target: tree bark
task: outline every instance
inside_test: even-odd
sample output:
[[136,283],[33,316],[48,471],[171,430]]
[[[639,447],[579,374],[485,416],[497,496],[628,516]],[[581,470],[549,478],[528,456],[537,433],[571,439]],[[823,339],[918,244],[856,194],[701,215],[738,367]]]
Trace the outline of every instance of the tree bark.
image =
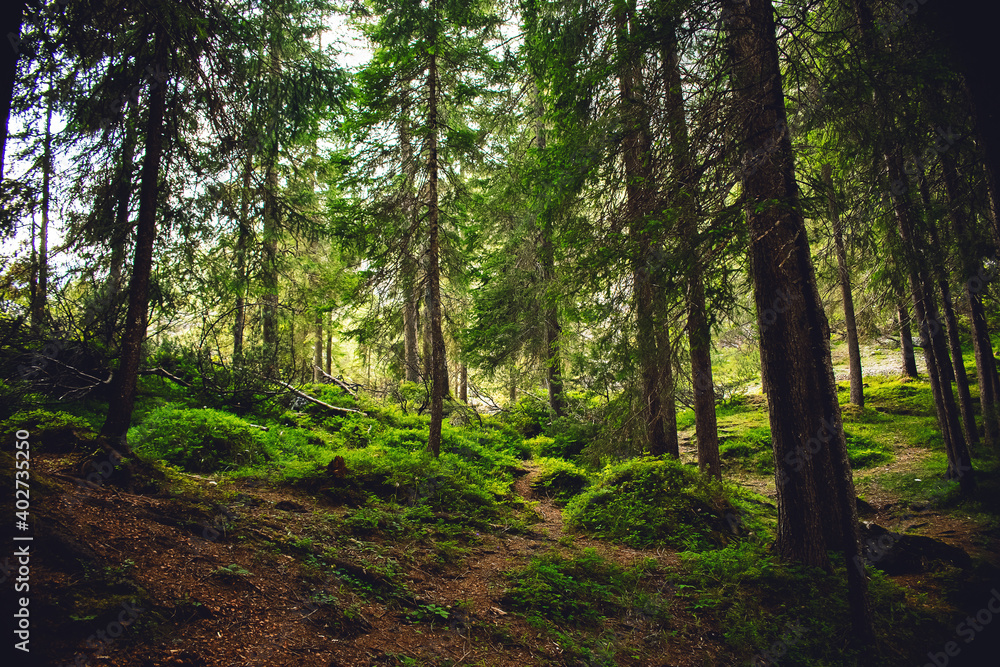
[[314,327],[315,331],[314,352],[314,357],[313,362],[314,366],[313,377],[313,382],[318,383],[321,381],[320,372],[322,368],[323,358],[323,346],[324,342],[322,313],[317,312],[315,318]]
[[460,365],[459,378],[459,389],[458,393],[459,399],[462,403],[468,404],[468,371],[467,367],[464,363]]
[[699,468],[704,473],[721,480],[721,474],[713,372],[711,360],[711,332],[706,310],[704,282],[704,253],[700,243],[693,194],[696,188],[692,175],[689,142],[681,83],[680,61],[674,22],[670,21],[667,39],[663,52],[667,93],[667,105],[674,184],[672,195],[673,203],[680,213],[680,231],[690,264],[687,268],[687,329],[691,360],[695,421]]
[[34,269],[35,281],[30,312],[31,325],[32,329],[38,330],[45,325],[47,318],[48,254],[48,237],[50,202],[50,191],[52,168],[52,134],[51,129],[53,105],[53,93],[50,79],[47,95],[46,118],[42,164],[43,169],[41,224],[38,235],[37,258]]
[[[404,340],[404,376],[406,381],[415,383],[420,381],[419,343],[418,339],[419,303],[418,266],[412,250],[413,236],[408,232],[405,237],[402,277],[404,295],[403,318]],[[399,122],[398,130],[401,149],[400,168],[406,178],[403,183],[402,206],[403,217],[410,230],[417,229],[417,202],[412,192],[416,175],[417,165],[413,151],[408,120],[408,112],[405,107]]]
[[[549,406],[557,418],[563,416],[565,411],[563,392],[563,384],[560,365],[561,357],[560,343],[561,329],[558,314],[557,296],[554,292],[555,274],[555,265],[553,212],[546,200],[540,213],[541,219],[539,225],[539,258],[541,266],[541,277],[545,292],[543,296],[543,312],[545,331],[546,357],[545,361]],[[546,144],[543,103],[536,79],[535,85],[536,113],[536,146],[540,154],[545,150]]]
[[898,319],[901,345],[901,350],[904,372],[909,377],[915,379],[919,377],[916,365],[915,354],[911,326],[911,320],[908,308],[904,302],[900,301],[897,306]]
[[[892,146],[883,151],[890,184],[890,196],[905,254],[904,258],[921,334],[921,339],[938,415],[938,420],[949,458],[949,478],[958,477],[962,494],[970,494],[975,486],[967,445],[962,433],[951,384],[954,375],[944,339],[932,288],[915,234],[914,215],[905,185],[906,181],[899,146]],[[853,7],[863,46],[868,56],[877,56],[882,48],[876,37],[873,15],[868,0],[853,0]],[[893,116],[887,95],[876,85],[873,92],[876,118],[885,129],[891,126]]]
[[946,152],[941,154],[942,169],[949,212],[953,230],[958,243],[958,259],[964,281],[965,297],[969,307],[984,434],[987,446],[991,448],[1000,446],[1000,419],[997,408],[998,397],[995,390],[997,382],[997,369],[986,319],[985,311],[980,294],[986,283],[980,277],[983,268],[976,245],[960,201],[959,183],[960,179],[952,156]]
[[809,244],[798,199],[791,142],[788,132],[771,0],[725,0],[724,5],[731,58],[740,137],[745,155],[766,155],[770,158],[742,171],[743,197],[749,227],[751,268],[759,320],[762,381],[767,390],[778,499],[778,533],[775,548],[782,557],[829,569],[827,549],[840,546],[847,562],[848,592],[854,637],[860,642],[870,642],[874,636],[866,577],[857,565],[861,557],[854,489],[830,356],[829,326],[816,284]]
[[[932,258],[931,264],[944,312],[948,348],[951,358],[953,374],[958,392],[960,413],[968,447],[974,450],[978,445],[978,431],[975,423],[973,403],[969,387],[967,371],[964,364],[957,320],[954,311],[950,288],[942,260],[938,251],[941,247],[935,225],[935,221],[927,219],[927,231],[930,243],[928,250]],[[932,203],[926,179],[921,175],[918,183],[926,215],[931,216]]]
[[633,244],[633,296],[636,314],[636,344],[641,380],[641,401],[649,454],[656,456],[666,453],[667,449],[660,398],[661,382],[656,348],[655,291],[652,279],[651,238],[646,228],[647,216],[656,198],[651,167],[651,142],[647,115],[644,110],[641,76],[641,59],[630,34],[633,8],[628,0],[615,0],[614,12],[619,88],[621,99],[621,119],[624,130],[622,144],[627,202],[626,209],[630,239]]
[[233,329],[233,345],[232,364],[234,368],[242,366],[246,307],[245,303],[248,278],[246,256],[250,240],[251,225],[249,218],[250,192],[250,184],[252,172],[252,155],[248,149],[243,172],[241,192],[241,200],[235,251],[236,267],[236,293],[235,314]]
[[[166,93],[166,81],[161,81],[152,86],[145,141],[145,152],[140,189],[140,206],[137,224],[135,253],[129,289],[129,304],[122,340],[120,362],[113,381],[107,416],[100,433],[121,455],[132,455],[126,439],[134,405],[138,373],[142,358],[142,348],[147,326],[149,284],[152,268],[153,247],[156,234],[156,219],[159,189],[159,175],[162,152]],[[169,38],[161,25],[156,32],[154,62],[158,65],[165,63],[169,52]]]
[[279,51],[280,45],[280,27],[273,32],[270,47],[270,65],[268,75],[270,79],[270,108],[271,115],[266,157],[262,239],[263,265],[261,274],[263,311],[262,316],[262,335],[264,350],[264,376],[269,379],[276,379],[279,372],[278,312],[279,304],[277,251],[279,230],[278,211],[278,185],[277,164],[279,152],[278,127],[278,89],[281,64]]
[[115,316],[122,291],[124,266],[132,227],[129,218],[133,188],[132,179],[139,123],[134,104],[125,119],[126,129],[122,147],[121,160],[118,174],[114,228],[109,242],[111,246],[111,256],[108,279],[105,290],[106,317],[101,330],[100,336],[105,345],[111,347],[118,330]]
[[675,388],[673,373],[672,345],[669,326],[665,325],[657,330],[657,346],[659,354],[659,362],[662,370],[660,392],[664,426],[666,448],[664,454],[672,458],[679,459],[679,439],[677,427]]
[[329,324],[326,341],[326,372],[328,375],[332,375],[333,345],[333,313],[331,312]]
[[0,29],[0,39],[4,40],[0,47],[0,100],[0,119],[3,123],[0,127],[0,185],[3,180],[5,147],[8,134],[8,126],[18,59],[20,52],[20,34],[24,11],[27,4],[24,0],[15,0],[4,14]]
[[438,96],[438,66],[436,54],[432,53],[429,58],[428,75],[428,220],[429,236],[428,259],[428,312],[431,348],[431,416],[427,448],[435,457],[440,455],[443,402],[448,390],[446,367],[446,353],[442,327],[442,317],[440,297],[438,179],[438,106],[440,102]]
[[849,356],[850,386],[850,401],[858,407],[864,407],[864,393],[859,339],[847,260],[846,248],[843,236],[843,223],[840,217],[832,175],[832,167],[825,163],[822,167],[822,176],[827,189],[828,205],[836,249],[839,281],[841,289],[847,333],[847,340]]
[[416,287],[411,286],[406,289],[406,300],[404,304],[403,318],[404,330],[404,352],[405,380],[409,382],[419,382],[419,359],[418,354],[417,315],[418,301],[415,295]]

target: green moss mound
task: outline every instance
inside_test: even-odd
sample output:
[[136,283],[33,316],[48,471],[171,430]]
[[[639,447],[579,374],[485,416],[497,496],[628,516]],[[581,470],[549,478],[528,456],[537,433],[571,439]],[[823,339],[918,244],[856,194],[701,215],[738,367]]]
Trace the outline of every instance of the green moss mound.
[[569,502],[564,513],[569,527],[606,539],[618,541],[637,548],[658,545],[704,549],[716,547],[726,543],[736,531],[738,511],[732,500],[736,491],[720,482],[708,479],[697,471],[674,460],[643,458],[606,468],[597,483]]
[[52,412],[42,409],[18,411],[0,425],[0,433],[5,444],[11,446],[18,431],[27,431],[29,435],[28,440],[36,450],[59,453],[69,452],[78,446],[80,442],[93,440],[96,436],[88,422],[67,412]]
[[213,409],[181,409],[165,405],[150,412],[139,426],[130,429],[128,438],[134,450],[140,455],[159,459],[189,471],[208,473],[261,462],[266,458],[261,432],[245,421],[233,415]]
[[590,483],[590,476],[585,470],[574,464],[561,459],[547,458],[541,458],[536,461],[542,468],[531,484],[532,491],[539,495],[550,497],[557,503],[566,503],[573,497],[582,492]]

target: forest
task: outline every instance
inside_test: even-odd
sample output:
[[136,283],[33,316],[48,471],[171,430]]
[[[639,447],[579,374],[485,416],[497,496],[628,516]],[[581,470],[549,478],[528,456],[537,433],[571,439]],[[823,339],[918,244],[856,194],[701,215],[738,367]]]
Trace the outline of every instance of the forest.
[[606,666],[992,666],[1000,651],[1000,466],[1000,290],[1000,120],[993,27],[983,6],[968,0],[196,0],[14,0],[0,27],[0,476],[4,634],[13,665],[420,667]]

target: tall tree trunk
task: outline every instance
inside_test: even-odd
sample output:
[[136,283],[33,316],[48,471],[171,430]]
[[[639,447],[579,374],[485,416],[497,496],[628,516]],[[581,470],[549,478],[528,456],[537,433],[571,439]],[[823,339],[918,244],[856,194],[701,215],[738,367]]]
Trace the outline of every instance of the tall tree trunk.
[[[555,265],[553,213],[547,200],[540,213],[541,218],[539,226],[539,254],[542,276],[542,283],[545,289],[543,311],[545,331],[546,355],[545,363],[549,403],[550,410],[558,417],[564,416],[563,384],[560,365],[560,345],[561,327],[558,315],[557,296],[554,291],[555,275]],[[536,79],[535,85],[536,145],[540,155],[545,150],[546,144],[543,103]]]
[[118,331],[116,316],[122,290],[124,266],[132,226],[129,219],[133,189],[133,172],[139,122],[134,104],[125,118],[126,127],[119,168],[116,194],[114,227],[110,241],[111,255],[109,274],[105,291],[107,295],[105,301],[107,314],[101,330],[100,336],[105,345],[111,346]]
[[20,33],[25,8],[27,4],[25,0],[15,0],[3,14],[3,18],[0,24],[0,39],[4,40],[0,47],[0,103],[0,157],[0,184],[2,184],[4,167],[4,158],[10,112],[17,67],[17,62],[20,52]]
[[903,301],[899,301],[897,308],[898,319],[900,334],[901,350],[904,372],[908,377],[916,379],[918,376],[911,326],[911,320],[908,307]]
[[443,415],[443,402],[448,390],[446,367],[446,353],[442,327],[442,317],[440,297],[438,181],[438,106],[440,102],[438,95],[438,66],[436,54],[431,53],[429,61],[428,72],[428,201],[428,226],[429,236],[428,259],[428,314],[431,337],[431,416],[427,449],[436,456],[440,454],[441,434]]
[[991,448],[1000,446],[1000,418],[997,407],[998,397],[995,390],[997,382],[997,368],[980,293],[985,284],[980,276],[983,267],[963,209],[961,205],[959,187],[960,179],[952,156],[946,152],[941,154],[942,169],[950,218],[955,236],[958,241],[958,258],[964,280],[965,297],[969,307],[984,434],[987,446]]
[[[136,244],[129,290],[129,303],[122,340],[119,365],[114,377],[107,416],[100,433],[122,455],[131,456],[126,438],[134,405],[138,373],[142,358],[142,345],[146,334],[148,306],[149,285],[152,268],[153,247],[156,234],[156,219],[159,189],[159,172],[162,153],[166,90],[166,82],[162,81],[152,86],[145,141],[145,152],[140,189],[140,204],[136,232]],[[154,64],[165,65],[169,52],[169,39],[162,25],[156,32]]]
[[47,96],[43,154],[42,161],[42,199],[41,222],[38,235],[38,247],[34,273],[36,277],[30,312],[31,327],[37,331],[47,322],[48,249],[48,238],[50,203],[50,188],[52,168],[52,134],[51,129],[53,105],[53,93],[50,79]]
[[679,459],[679,439],[677,427],[675,388],[673,373],[672,344],[669,326],[665,325],[657,330],[657,346],[659,354],[659,362],[662,370],[660,392],[666,446],[664,454],[675,459]]
[[332,375],[333,343],[333,314],[331,311],[330,320],[326,341],[326,372],[328,375]]
[[830,567],[826,550],[840,546],[846,560],[853,635],[860,642],[870,642],[874,636],[865,572],[854,565],[861,560],[855,496],[830,356],[829,326],[816,284],[809,244],[797,194],[792,149],[787,126],[771,0],[724,0],[734,88],[744,155],[771,155],[755,168],[742,171],[743,195],[750,236],[750,257],[759,322],[762,381],[767,390],[778,499],[777,553],[812,566]]
[[861,359],[858,334],[845,244],[843,236],[843,225],[839,212],[832,175],[832,167],[825,163],[822,167],[822,175],[827,191],[829,213],[832,224],[837,257],[839,281],[843,300],[849,357],[850,385],[850,401],[858,407],[864,407],[864,397]]
[[[944,311],[948,348],[951,358],[953,374],[958,392],[960,413],[967,443],[972,450],[978,446],[978,432],[974,417],[974,409],[969,386],[967,371],[964,364],[957,320],[954,311],[950,288],[942,259],[938,251],[941,247],[936,229],[935,221],[927,219],[927,228],[929,246],[928,251],[932,258],[931,263]],[[932,214],[932,202],[926,178],[921,174],[919,180],[919,189],[925,212],[929,219]]]
[[[891,200],[904,250],[910,285],[921,334],[921,338],[942,434],[944,438],[949,460],[949,477],[958,477],[963,494],[970,494],[975,486],[967,445],[961,431],[958,413],[951,387],[953,375],[931,284],[923,262],[915,233],[914,215],[907,193],[901,185],[906,183],[899,147],[893,146],[883,150],[891,189]],[[872,11],[868,0],[853,0],[853,7],[863,44],[868,56],[878,56],[882,48],[876,36]],[[892,127],[893,116],[887,95],[876,85],[873,92],[876,118],[884,128]]]
[[651,241],[646,218],[655,200],[651,163],[651,140],[641,87],[641,55],[634,45],[630,30],[634,8],[629,0],[616,0],[614,7],[619,86],[624,134],[622,141],[629,233],[633,248],[633,295],[636,313],[636,343],[641,380],[641,402],[649,453],[655,456],[665,454],[667,449],[660,398],[661,385],[656,346],[655,300],[651,261]]
[[468,370],[466,364],[462,363],[459,372],[459,388],[458,392],[459,400],[463,403],[468,404]]
[[704,279],[703,250],[700,243],[693,194],[697,184],[693,182],[688,134],[685,116],[676,30],[674,21],[670,20],[663,52],[674,186],[671,193],[674,206],[680,211],[680,231],[689,263],[687,270],[687,327],[692,369],[692,382],[699,469],[710,476],[721,479],[721,474],[713,372],[711,360],[711,332],[706,310]]
[[246,315],[246,293],[248,280],[247,271],[247,252],[250,242],[251,223],[249,219],[250,187],[253,157],[249,149],[244,166],[241,191],[240,195],[241,199],[235,254],[236,264],[236,293],[235,314],[233,329],[233,346],[232,363],[233,367],[241,367],[243,363],[243,354],[244,334]]
[[276,379],[279,371],[278,308],[279,310],[278,266],[277,255],[279,230],[278,211],[278,184],[277,165],[279,153],[278,128],[278,88],[281,65],[279,52],[280,28],[274,31],[270,46],[270,65],[268,75],[270,79],[270,111],[271,115],[266,157],[262,244],[263,254],[263,265],[261,274],[263,311],[262,316],[262,334],[264,350],[264,374],[267,379]]
[[401,149],[401,170],[405,175],[402,210],[404,219],[409,226],[405,241],[402,277],[404,296],[403,318],[404,340],[404,377],[407,382],[420,382],[420,364],[418,348],[419,295],[418,266],[412,250],[416,230],[418,226],[418,212],[417,199],[412,194],[418,166],[415,158],[410,135],[407,106],[401,115],[398,131]]
[[417,315],[418,301],[416,295],[416,286],[409,286],[406,290],[406,300],[404,304],[403,318],[404,328],[404,351],[405,379],[409,382],[419,382],[419,374],[418,342]]
[[317,312],[315,318],[314,324],[315,328],[314,355],[313,364],[313,382],[318,384],[321,380],[321,373],[323,362],[323,346],[324,342],[323,331],[323,321],[321,312]]
[[[918,321],[921,343],[937,411],[939,427],[942,433],[949,459],[949,477],[959,476],[963,493],[970,493],[975,487],[966,443],[961,428],[958,408],[952,391],[953,373],[929,276],[918,248],[914,234],[913,210],[908,198],[897,188],[892,188],[891,197],[898,229],[907,256],[903,258],[907,268],[914,309]],[[903,183],[904,172],[897,148],[885,153],[889,179],[891,183]]]

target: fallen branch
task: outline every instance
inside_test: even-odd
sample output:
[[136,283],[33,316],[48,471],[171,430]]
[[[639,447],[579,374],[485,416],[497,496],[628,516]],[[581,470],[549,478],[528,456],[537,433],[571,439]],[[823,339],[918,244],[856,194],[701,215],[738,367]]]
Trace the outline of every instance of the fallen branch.
[[191,388],[191,384],[176,376],[170,373],[161,367],[153,369],[139,371],[139,375],[157,375],[170,380],[187,388]]
[[319,367],[314,365],[314,368],[326,378],[343,389],[354,398],[357,398],[356,392],[351,389],[348,385],[338,378],[332,376]]
[[275,380],[276,384],[282,386],[292,393],[301,398],[315,404],[337,412],[361,414],[368,416],[363,412],[358,410],[340,407],[331,405],[313,397],[301,391],[289,384],[279,380]]

